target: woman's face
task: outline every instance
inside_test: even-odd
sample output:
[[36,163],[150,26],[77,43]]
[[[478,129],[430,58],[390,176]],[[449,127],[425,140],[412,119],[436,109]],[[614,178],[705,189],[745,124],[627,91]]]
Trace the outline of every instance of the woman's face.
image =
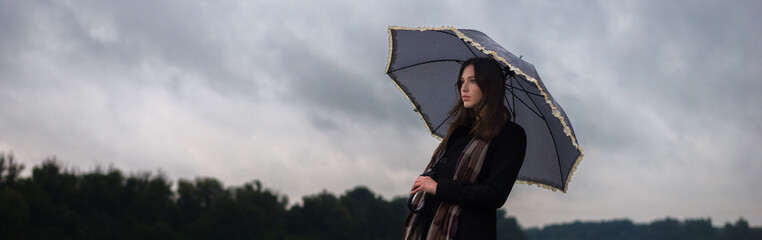
[[479,104],[483,98],[483,94],[476,81],[474,75],[474,65],[469,65],[464,68],[462,75],[459,81],[461,82],[460,92],[463,103],[465,108],[473,108]]

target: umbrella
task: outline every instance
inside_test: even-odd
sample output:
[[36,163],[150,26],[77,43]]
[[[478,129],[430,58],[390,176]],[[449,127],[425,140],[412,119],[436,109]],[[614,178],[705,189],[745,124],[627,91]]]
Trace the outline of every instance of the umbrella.
[[389,55],[386,71],[395,84],[411,103],[433,136],[441,140],[454,119],[448,112],[459,100],[457,90],[454,86],[460,67],[465,60],[476,57],[490,57],[498,61],[503,67],[506,74],[506,94],[504,103],[512,114],[513,120],[524,128],[527,134],[527,145],[525,160],[517,178],[517,182],[544,187],[554,191],[559,190],[565,193],[572,175],[584,154],[576,139],[573,128],[565,112],[551,95],[532,65],[504,49],[485,34],[479,31],[449,27],[433,28],[409,28],[393,26],[388,28],[390,45]]

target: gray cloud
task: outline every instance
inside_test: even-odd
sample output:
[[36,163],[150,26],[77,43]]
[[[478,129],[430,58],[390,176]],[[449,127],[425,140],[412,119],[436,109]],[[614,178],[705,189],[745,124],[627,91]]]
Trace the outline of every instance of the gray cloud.
[[452,26],[480,30],[536,66],[546,85],[569,115],[586,156],[572,180],[568,194],[555,193],[531,186],[517,186],[506,207],[525,227],[581,219],[629,217],[641,222],[663,217],[712,217],[716,225],[744,216],[753,226],[762,223],[758,201],[762,193],[753,189],[760,178],[762,152],[753,144],[762,141],[760,100],[762,52],[757,2],[726,4],[720,2],[680,3],[643,2],[613,3],[604,1],[545,3],[529,1],[495,4],[477,1],[464,8],[458,1],[369,3],[353,2],[288,3],[271,1],[206,3],[194,2],[90,2],[0,1],[0,48],[0,151],[12,151],[30,166],[51,155],[80,168],[111,163],[128,171],[163,168],[172,177],[216,176],[231,185],[258,179],[295,199],[324,189],[339,192],[362,183],[388,197],[403,194],[414,176],[422,169],[436,144],[404,98],[383,73],[388,51],[387,26]]

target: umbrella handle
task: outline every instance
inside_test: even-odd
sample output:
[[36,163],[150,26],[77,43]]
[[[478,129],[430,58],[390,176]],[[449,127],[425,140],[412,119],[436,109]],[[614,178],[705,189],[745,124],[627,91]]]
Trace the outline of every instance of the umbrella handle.
[[[422,212],[425,202],[426,192],[417,192],[409,195],[407,201],[407,206],[410,211],[415,214],[419,214]],[[418,193],[423,194],[419,197],[423,198],[419,207],[414,209],[413,205],[413,201],[415,197]],[[426,172],[418,176],[432,176],[436,165],[426,170]]]
[[420,197],[425,197],[425,193],[426,192],[416,192],[418,193],[410,194],[408,197],[407,202],[407,206],[410,212],[414,213],[415,214],[419,214],[422,212],[425,202],[425,198],[424,199],[418,207],[419,208],[414,208],[413,205],[413,200],[414,200],[416,195],[420,193],[423,195]]

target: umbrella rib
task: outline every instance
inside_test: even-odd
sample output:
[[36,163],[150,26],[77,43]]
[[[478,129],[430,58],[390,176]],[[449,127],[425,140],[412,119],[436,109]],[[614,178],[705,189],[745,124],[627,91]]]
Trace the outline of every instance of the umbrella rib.
[[506,98],[508,97],[504,95],[504,98],[506,102],[508,105],[509,113],[515,121],[515,98],[513,94],[510,95],[512,95],[512,99],[514,99],[513,104],[510,104],[510,101]]
[[[545,123],[548,130],[549,131],[551,131],[550,135],[553,142],[553,147],[555,151],[557,163],[558,164],[559,172],[561,180],[560,182],[562,187],[564,187],[563,185],[565,184],[564,179],[563,172],[560,161],[560,156],[558,150],[558,145],[553,135],[547,119],[543,117],[542,118],[542,119]],[[535,106],[538,110],[539,112],[539,108],[531,96],[529,96],[528,92],[524,91],[527,95],[529,99]],[[523,86],[519,82],[519,86],[523,88]]]
[[514,118],[515,120],[516,114],[515,112],[516,108],[516,100],[517,96],[516,98],[515,94],[512,93],[512,98],[514,110],[513,108],[514,113],[513,111]]
[[448,114],[448,117],[441,122],[437,127],[433,129],[432,133],[435,133],[439,128],[440,127],[452,117],[452,114]]
[[[514,121],[515,123],[516,114],[515,109],[516,111],[516,95],[509,89],[507,88],[505,89],[511,92],[512,99],[512,103],[513,109],[512,108],[511,113],[513,116]],[[514,88],[512,79],[510,79],[516,75],[511,75],[513,76],[507,77],[509,84],[511,88]],[[506,96],[506,100],[507,102],[507,98]],[[510,74],[510,71],[509,72]]]
[[[387,74],[391,73],[408,68],[413,67],[420,65],[436,62],[441,62],[454,61],[462,64],[463,62],[462,60],[456,59],[438,59],[440,60],[435,60],[423,62],[392,70],[393,71],[388,71]],[[472,54],[474,57],[478,57],[478,56],[473,50],[469,44],[464,41],[460,40]],[[458,36],[453,33],[452,33],[445,31],[435,31],[442,33],[450,35],[460,39]]]
[[[470,45],[464,41],[462,39],[461,41],[466,47],[474,56],[474,57],[478,57],[478,55],[472,50]],[[456,34],[449,32],[440,30],[439,32],[443,33],[448,34],[459,39],[461,38],[456,35]]]
[[452,61],[457,62],[462,64],[463,61],[458,59],[441,59],[437,60],[434,60],[422,62],[414,64],[400,68],[395,69],[387,72],[387,74],[391,73],[408,68],[426,64],[438,62],[448,62]]
[[506,86],[508,89],[508,87],[519,90],[528,94],[531,94],[540,97],[544,97],[541,95],[536,93],[530,92],[523,88],[523,86],[519,86],[522,88],[515,87],[513,84],[513,81],[510,81],[510,86]]
[[478,57],[478,55],[472,50],[470,45],[464,41],[461,41],[466,47],[474,56],[474,57]]
[[[536,111],[530,106],[520,98],[514,98],[517,99],[523,104],[531,111],[536,114],[536,115],[542,119],[546,119],[545,118],[543,115]],[[506,88],[506,90],[510,91],[512,95],[516,96],[513,90],[509,88]],[[531,101],[531,97],[529,97],[530,99]],[[526,94],[526,91],[522,91],[525,92]],[[515,105],[515,102],[514,100],[514,104]],[[514,106],[514,108],[516,107]],[[535,106],[536,108],[536,105]],[[539,108],[538,109],[539,111]]]
[[[525,89],[521,82],[517,81],[518,85],[521,89],[520,90],[526,94],[529,99],[533,104],[537,110],[535,113],[539,114],[544,121],[546,118],[537,112],[541,111],[539,107],[534,101],[530,95],[529,97],[530,92]],[[535,96],[542,97],[544,96],[538,95]],[[529,107],[528,104],[527,107]]]
[[529,94],[539,97],[542,97],[542,95],[526,91],[527,90],[519,88],[512,86],[509,87],[512,89],[516,89],[518,90],[526,93]]

